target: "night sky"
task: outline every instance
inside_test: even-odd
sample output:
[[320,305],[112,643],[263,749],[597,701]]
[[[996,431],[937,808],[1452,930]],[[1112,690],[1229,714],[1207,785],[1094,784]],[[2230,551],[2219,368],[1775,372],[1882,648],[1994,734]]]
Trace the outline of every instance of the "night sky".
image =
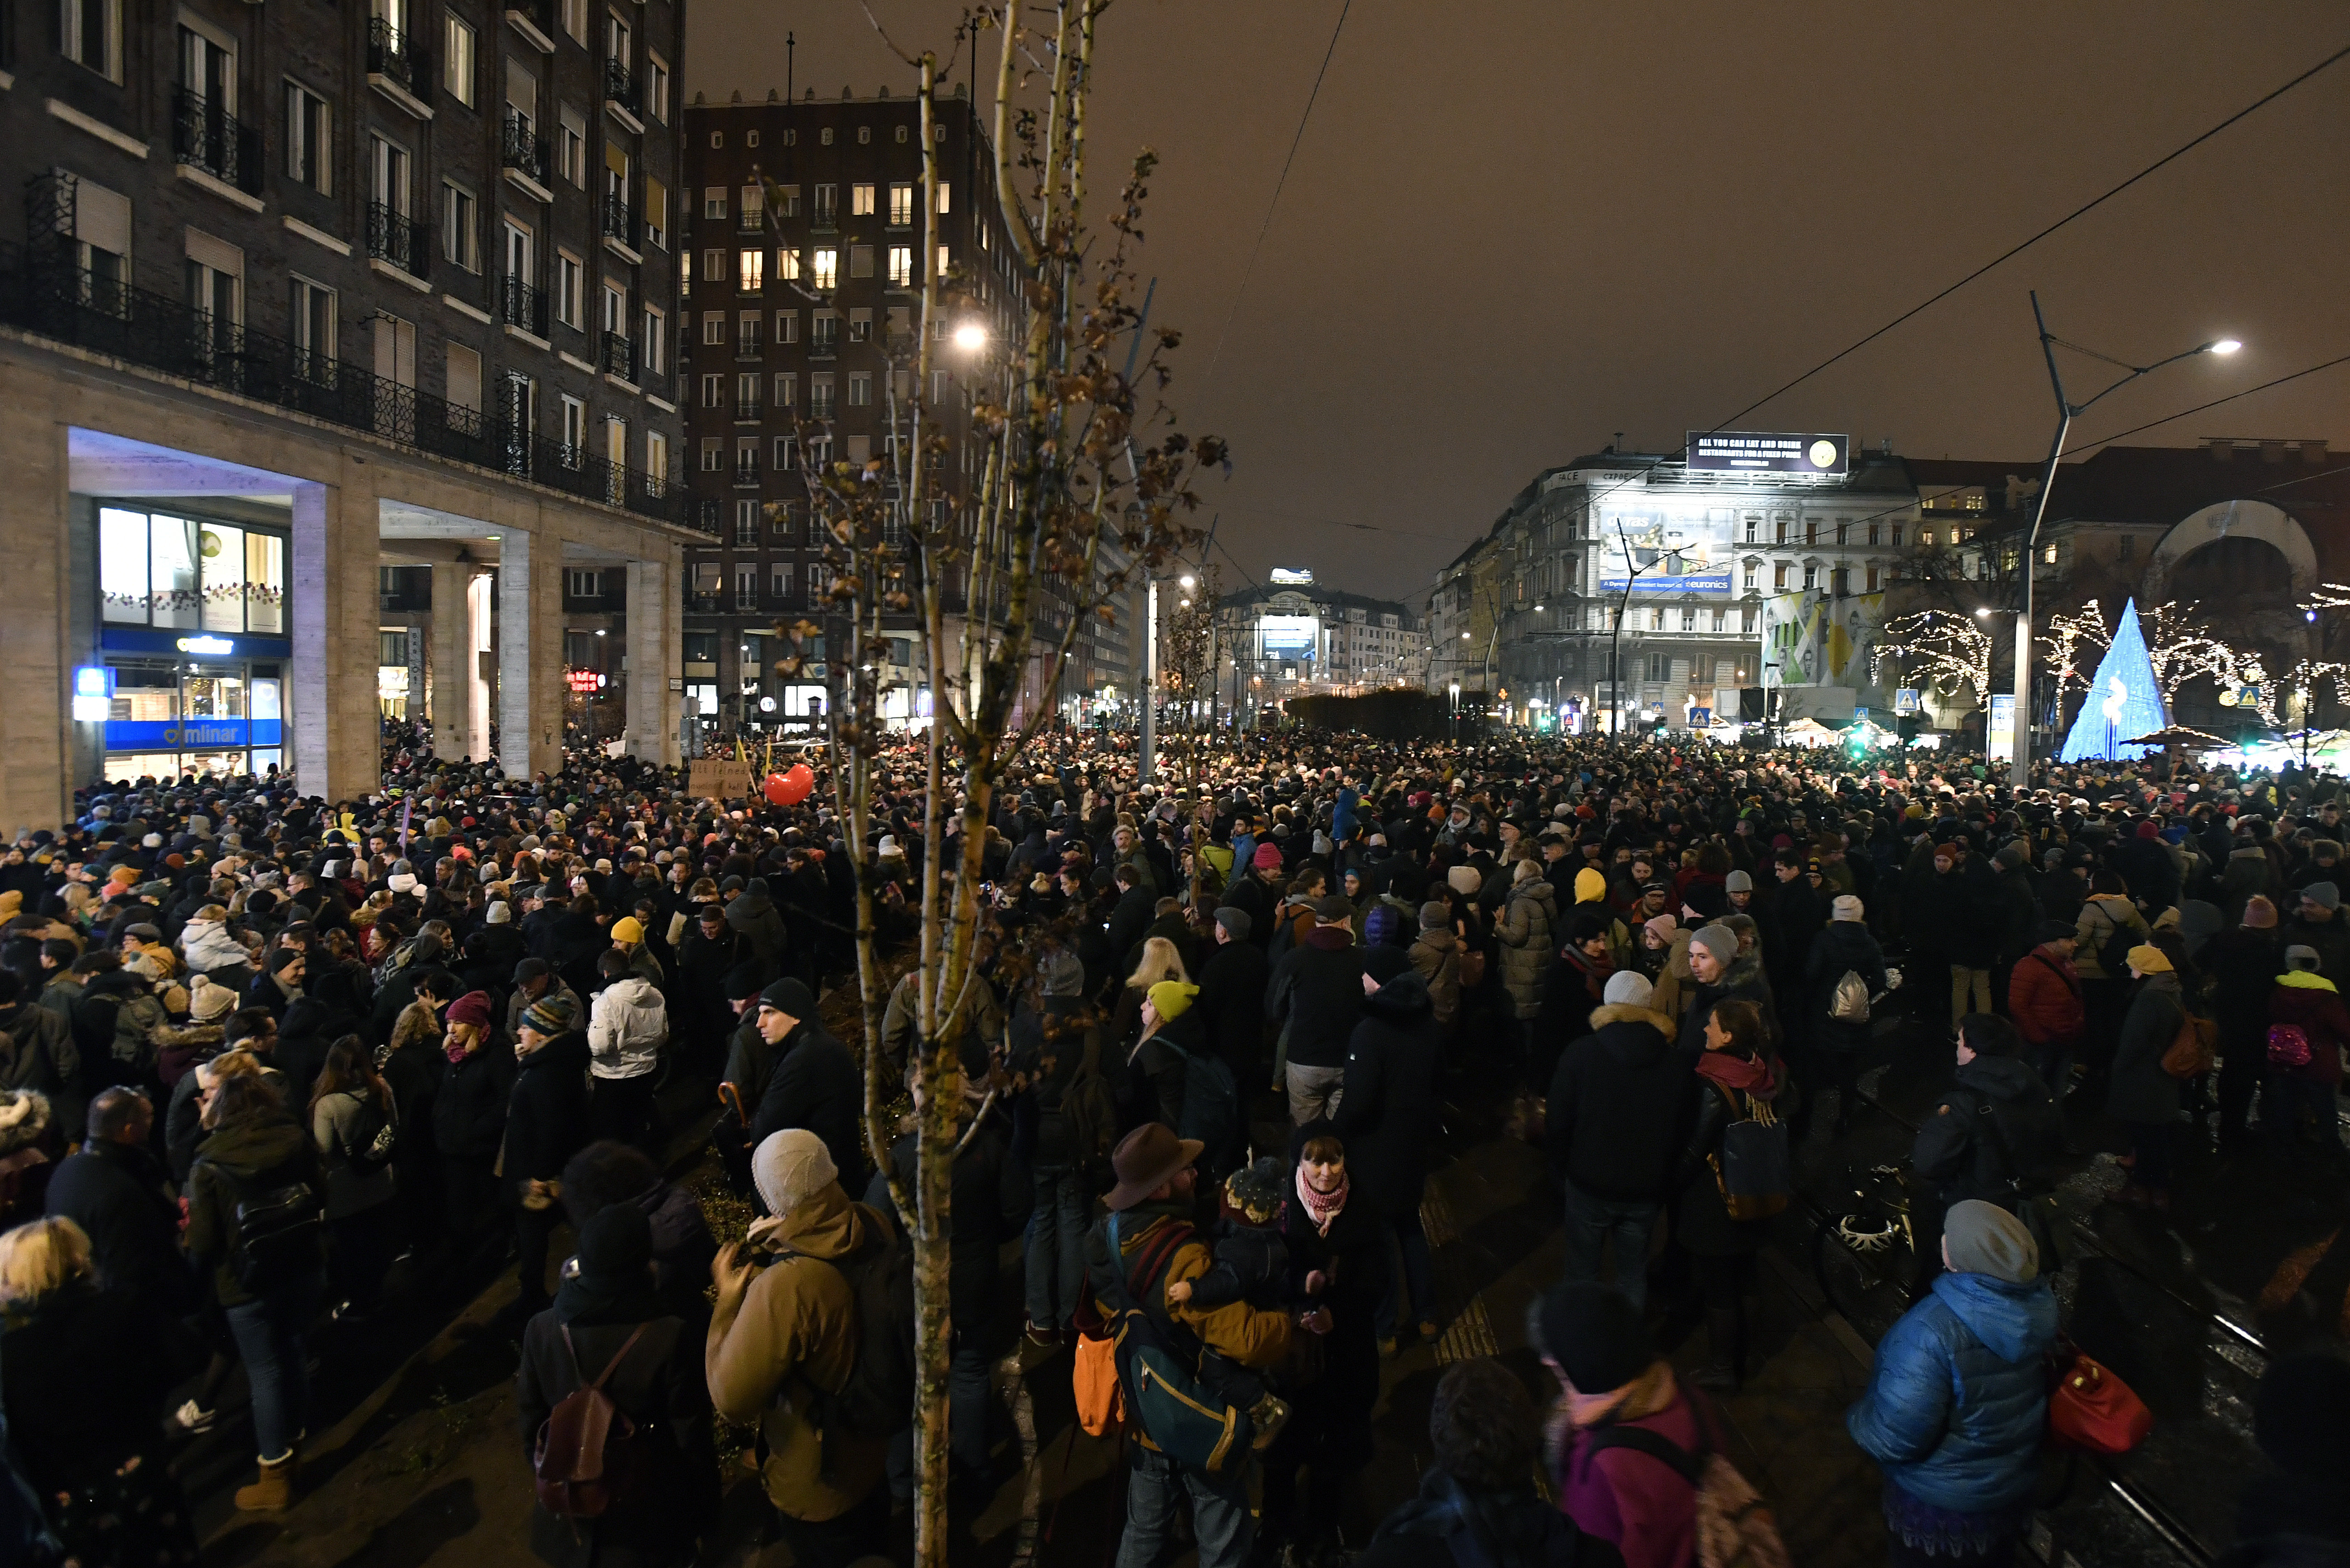
[[[1679,445],[2350,43],[2350,11],[2337,3],[2205,4],[1635,5],[1355,0],[1244,296],[1242,275],[1340,10],[1340,0],[1119,0],[1101,23],[1092,182],[1107,193],[1136,146],[1159,150],[1143,267],[1159,279],[1153,319],[1185,330],[1174,395],[1187,428],[1232,441],[1233,477],[1207,483],[1229,587],[1284,564],[1354,591],[1414,598],[1538,469],[1608,443],[1677,452]],[[2025,290],[2039,287],[2057,334],[2140,364],[2222,335],[2247,344],[2231,360],[2191,359],[2109,398],[2080,423],[2081,442],[2350,352],[2350,60],[2344,61],[1846,361],[1737,421],[1740,429],[1837,431],[1913,455],[2037,461],[2054,421]],[[785,84],[785,31],[796,33],[796,85],[826,98],[912,88],[854,0],[694,0],[685,91],[760,98]],[[2133,443],[2190,445],[2202,435],[2322,437],[2350,449],[2350,365],[2134,436]],[[872,0],[898,42],[948,50],[962,6],[949,0]],[[2074,358],[2065,368],[2086,389],[2103,366]]]

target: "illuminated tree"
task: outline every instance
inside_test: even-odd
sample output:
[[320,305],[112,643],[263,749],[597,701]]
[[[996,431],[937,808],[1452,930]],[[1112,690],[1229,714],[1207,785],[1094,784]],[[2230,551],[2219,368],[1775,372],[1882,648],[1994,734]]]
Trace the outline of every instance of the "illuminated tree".
[[1953,693],[1963,684],[1971,685],[1979,703],[1988,707],[1991,694],[1994,640],[1977,618],[1942,609],[1929,609],[1899,617],[1885,624],[1872,655],[1872,678],[1888,661],[1920,672],[1925,684],[1947,695]]

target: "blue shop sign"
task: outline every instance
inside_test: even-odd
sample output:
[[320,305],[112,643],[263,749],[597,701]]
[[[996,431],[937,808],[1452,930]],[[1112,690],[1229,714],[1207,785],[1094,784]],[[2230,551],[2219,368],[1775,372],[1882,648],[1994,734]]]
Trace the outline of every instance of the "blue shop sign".
[[190,718],[161,721],[108,721],[105,725],[105,746],[111,752],[205,750],[235,750],[252,747],[274,747],[282,744],[282,719]]
[[100,647],[109,651],[168,654],[203,659],[290,659],[290,642],[288,639],[212,633],[182,629],[109,626],[101,629]]

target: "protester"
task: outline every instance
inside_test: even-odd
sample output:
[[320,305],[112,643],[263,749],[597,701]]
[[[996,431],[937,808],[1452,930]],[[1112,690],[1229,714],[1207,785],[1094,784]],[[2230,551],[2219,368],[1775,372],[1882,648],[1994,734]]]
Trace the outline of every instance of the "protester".
[[2156,946],[2142,944],[2128,950],[2126,973],[2138,984],[2121,1025],[2111,1065],[2106,1112],[2127,1127],[2131,1146],[2127,1180],[2113,1196],[2114,1201],[2167,1211],[2170,1206],[2179,1107],[2179,1082],[2164,1070],[2161,1061],[2177,1037],[2184,1014],[2178,976],[2168,957]]
[[1665,1200],[1670,1196],[1693,1110],[1692,1086],[1687,1065],[1671,1049],[1673,1021],[1648,1007],[1653,990],[1638,973],[1626,971],[1607,980],[1605,1003],[1589,1013],[1593,1032],[1566,1047],[1548,1087],[1545,1146],[1552,1172],[1563,1184],[1566,1210],[1563,1231],[1566,1280],[1595,1283],[1600,1277],[1603,1247],[1613,1239],[1615,1285],[1636,1308],[1645,1305],[1649,1241]]
[[1721,1440],[1715,1418],[1700,1411],[1651,1345],[1640,1314],[1617,1290],[1586,1282],[1566,1282],[1555,1286],[1528,1306],[1527,1337],[1558,1386],[1547,1465],[1562,1512],[1586,1537],[1615,1546],[1628,1568],[1697,1568],[1697,1491],[1680,1472],[1629,1444],[1601,1441],[1610,1428],[1638,1428],[1685,1454]]
[[1698,1082],[1694,1119],[1676,1175],[1675,1234],[1692,1260],[1705,1310],[1711,1359],[1694,1376],[1700,1385],[1734,1390],[1744,1381],[1748,1336],[1745,1298],[1751,1287],[1754,1256],[1763,1242],[1768,1218],[1734,1216],[1730,1209],[1721,1174],[1721,1147],[1730,1123],[1769,1117],[1781,1091],[1781,1065],[1769,1052],[1762,1010],[1749,1000],[1730,997],[1703,1009],[1702,1054],[1694,1065]]

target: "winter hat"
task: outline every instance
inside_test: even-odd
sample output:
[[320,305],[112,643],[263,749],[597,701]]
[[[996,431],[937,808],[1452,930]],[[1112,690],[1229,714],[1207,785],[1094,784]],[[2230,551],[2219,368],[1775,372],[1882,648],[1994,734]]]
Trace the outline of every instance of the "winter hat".
[[2020,840],[2011,842],[2000,849],[1993,857],[1993,864],[2001,869],[2017,869],[2027,864],[2029,857],[2027,847]]
[[551,992],[525,1010],[521,1022],[523,1025],[546,1037],[552,1038],[568,1032],[574,1021],[575,1010],[568,997]]
[[197,1023],[208,1023],[223,1017],[235,1009],[238,1002],[238,993],[227,987],[211,982],[206,975],[200,971],[192,978],[189,992],[189,1012]]
[[1190,1007],[1200,990],[1198,986],[1166,979],[1149,987],[1147,997],[1161,1021],[1170,1021],[1180,1017]]
[[2256,1387],[2252,1399],[2254,1437],[2262,1451],[2282,1469],[2303,1479],[2336,1484],[2344,1459],[2350,1459],[2350,1361],[2332,1350],[2314,1349],[2295,1353],[2272,1363]]
[[1863,919],[1865,912],[1862,900],[1856,896],[1847,894],[1839,896],[1831,902],[1831,920],[1857,922]]
[[1288,1187],[1282,1161],[1274,1156],[1265,1156],[1231,1174],[1223,1186],[1224,1209],[1253,1226],[1268,1226],[1280,1222],[1285,1205]]
[[1453,890],[1466,896],[1474,896],[1482,888],[1482,878],[1473,867],[1464,865],[1457,865],[1447,871],[1446,883]]
[[290,947],[282,947],[270,959],[268,968],[272,974],[281,973],[293,963],[305,958],[306,954],[300,950]]
[[1577,872],[1574,883],[1575,898],[1577,903],[1605,901],[1607,895],[1607,882],[1604,875],[1596,868],[1587,867]]
[[2288,971],[2314,972],[2319,969],[2323,959],[2316,949],[2302,944],[2294,944],[2284,949],[2282,957]]
[[1419,910],[1419,924],[1421,930],[1443,930],[1449,928],[1451,920],[1448,906],[1440,900],[1430,900],[1420,904]]
[[2158,973],[2173,972],[2173,964],[2161,950],[2149,944],[2140,944],[2130,949],[2126,956],[2126,963],[2141,976]]
[[795,1128],[774,1132],[760,1144],[752,1158],[754,1185],[772,1216],[780,1220],[837,1180],[837,1169],[824,1142],[811,1130]]
[[2035,933],[2035,942],[2043,944],[2076,938],[2076,929],[2071,924],[2063,921],[2048,920],[2041,923]]
[[2151,819],[2139,821],[2135,831],[2137,838],[2150,840],[2159,836],[2160,830],[2158,824]]
[[1253,851],[1251,859],[1251,865],[1255,870],[1279,869],[1284,862],[1279,847],[1270,843],[1260,843]]
[[582,1285],[607,1293],[649,1282],[652,1241],[650,1219],[636,1204],[623,1201],[600,1210],[580,1228],[577,1251],[577,1276]]
[[2302,889],[2302,898],[2330,910],[2340,908],[2341,897],[2337,885],[2328,880],[2310,883]]
[[511,905],[502,899],[487,904],[485,911],[485,923],[493,925],[511,924],[512,919]]
[[2247,899],[2241,920],[2242,927],[2259,929],[2272,929],[2278,924],[2278,913],[2274,903],[2262,895],[2254,895]]
[[[1084,990],[1084,972],[1082,961],[1072,952],[1063,950],[1048,956],[1040,963],[1039,973],[1043,994],[1048,997],[1077,997]],[[1245,934],[1245,927],[1235,934],[1234,940],[1242,940]]]
[[1214,910],[1213,919],[1235,942],[1249,940],[1253,927],[1253,920],[1247,910],[1232,906],[1222,906]]
[[1529,1306],[1527,1334],[1544,1357],[1556,1364],[1577,1393],[1597,1394],[1622,1387],[1638,1378],[1657,1358],[1639,1312],[1616,1289],[1592,1282],[1573,1282],[1555,1285]]
[[492,1002],[488,992],[476,990],[459,997],[449,1005],[445,1020],[451,1024],[486,1025],[491,1018]]
[[1724,888],[1726,893],[1752,892],[1755,889],[1752,876],[1744,870],[1733,869],[1727,874],[1724,880]]
[[1391,944],[1372,946],[1365,954],[1364,970],[1378,983],[1383,986],[1411,969],[1410,958],[1403,948]]
[[1721,963],[1729,964],[1736,959],[1739,945],[1736,933],[1725,925],[1715,923],[1700,928],[1691,937],[1692,944],[1703,946]]
[[818,1005],[805,982],[792,979],[777,980],[765,987],[758,995],[759,1004],[796,1019],[809,1019],[816,1016]]
[[1953,1205],[1945,1215],[1944,1234],[1950,1267],[1954,1272],[1986,1274],[2012,1284],[2029,1284],[2038,1273],[2037,1248],[2030,1231],[2016,1216],[1992,1203],[1968,1199]]
[[1636,971],[1627,970],[1611,974],[1604,989],[1605,1004],[1642,1008],[1649,1006],[1653,993],[1653,987],[1647,978]]
[[614,922],[610,929],[611,940],[617,944],[637,945],[644,941],[644,929],[642,924],[632,917],[623,917]]
[[1677,927],[1677,918],[1670,914],[1660,914],[1643,922],[1643,930],[1661,942],[1667,942],[1674,936]]

